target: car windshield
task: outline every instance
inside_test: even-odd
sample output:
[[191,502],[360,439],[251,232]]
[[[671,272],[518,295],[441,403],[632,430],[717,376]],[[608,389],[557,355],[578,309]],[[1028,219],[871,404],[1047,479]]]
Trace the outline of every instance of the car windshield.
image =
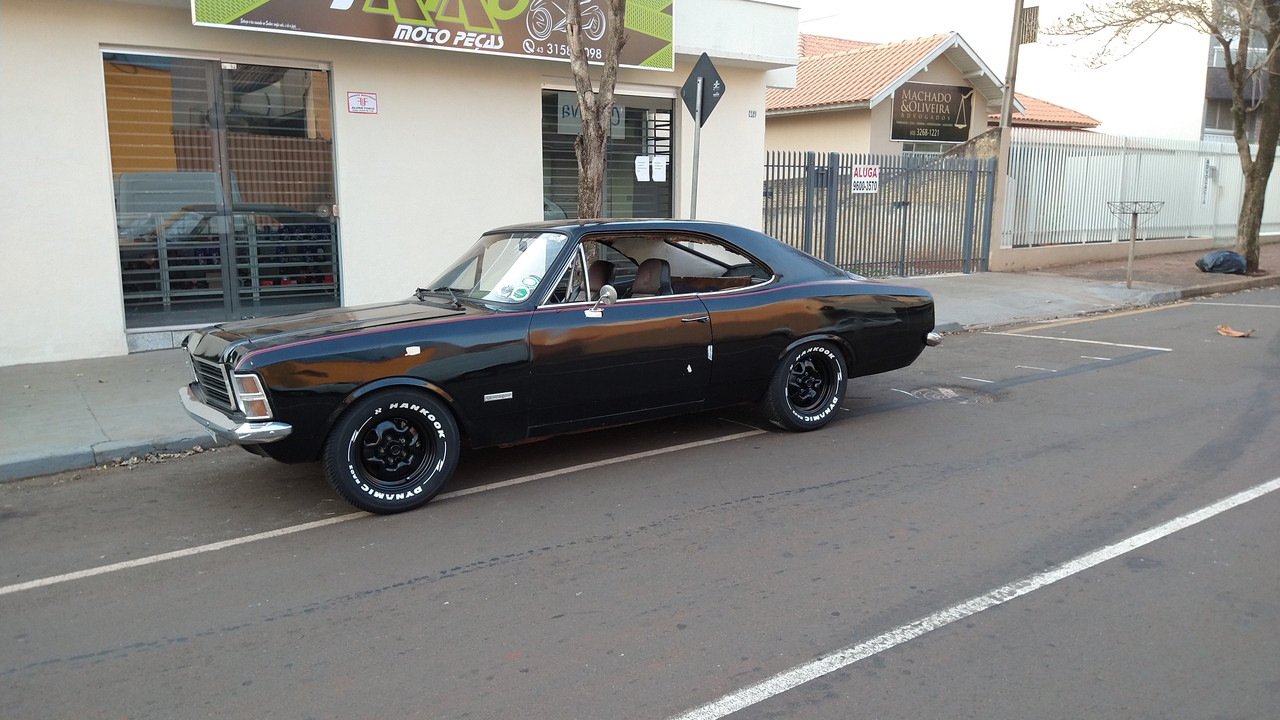
[[522,303],[536,293],[543,279],[551,269],[568,239],[564,234],[550,232],[519,232],[485,235],[457,262],[428,287],[429,291],[501,303]]

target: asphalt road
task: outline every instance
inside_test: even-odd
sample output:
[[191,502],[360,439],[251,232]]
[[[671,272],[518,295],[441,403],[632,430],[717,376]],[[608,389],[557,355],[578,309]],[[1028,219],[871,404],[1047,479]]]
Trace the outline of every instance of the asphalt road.
[[[1280,289],[1044,326],[952,336],[909,369],[854,382],[840,418],[820,432],[793,435],[764,429],[751,409],[644,424],[470,454],[444,495],[416,512],[386,518],[355,513],[324,486],[318,466],[282,466],[230,448],[159,463],[84,471],[0,485],[0,718],[850,718],[1268,718],[1280,704],[1280,481]],[[1213,328],[1259,329],[1251,338],[1223,338]]]

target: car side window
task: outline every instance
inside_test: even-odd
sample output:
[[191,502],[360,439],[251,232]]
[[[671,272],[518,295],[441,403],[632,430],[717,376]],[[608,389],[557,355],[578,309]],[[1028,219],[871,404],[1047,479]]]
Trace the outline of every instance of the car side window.
[[604,242],[588,240],[574,253],[573,259],[562,274],[548,300],[548,304],[555,304],[579,302],[592,302],[598,299],[599,288],[605,284],[614,285],[621,293],[631,287],[636,275],[637,263],[629,257]]
[[575,251],[572,261],[562,274],[547,300],[547,304],[558,304],[585,301],[585,284],[581,251]]
[[773,276],[772,271],[738,249],[723,243],[700,237],[677,237],[667,240],[670,246],[671,284],[673,293],[710,293],[728,291],[768,282]]

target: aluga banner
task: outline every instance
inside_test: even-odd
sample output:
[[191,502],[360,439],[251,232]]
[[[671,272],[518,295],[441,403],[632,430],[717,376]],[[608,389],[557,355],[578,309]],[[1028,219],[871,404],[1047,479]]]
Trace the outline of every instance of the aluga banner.
[[[566,29],[568,2],[579,2],[588,61],[601,62],[607,27],[605,0],[191,0],[194,25],[346,39],[459,51],[508,55],[566,61],[570,58]],[[673,0],[628,0],[624,20],[627,38],[620,55],[620,66],[673,70]]]

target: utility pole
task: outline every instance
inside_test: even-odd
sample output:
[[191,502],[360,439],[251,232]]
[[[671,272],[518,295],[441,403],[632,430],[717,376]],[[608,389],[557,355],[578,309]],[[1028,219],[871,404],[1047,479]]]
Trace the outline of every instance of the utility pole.
[[1006,128],[1010,127],[1014,101],[1014,92],[1018,62],[1019,48],[1023,40],[1023,0],[1015,0],[1011,36],[1005,80],[1005,85],[1000,120],[1000,128]]

